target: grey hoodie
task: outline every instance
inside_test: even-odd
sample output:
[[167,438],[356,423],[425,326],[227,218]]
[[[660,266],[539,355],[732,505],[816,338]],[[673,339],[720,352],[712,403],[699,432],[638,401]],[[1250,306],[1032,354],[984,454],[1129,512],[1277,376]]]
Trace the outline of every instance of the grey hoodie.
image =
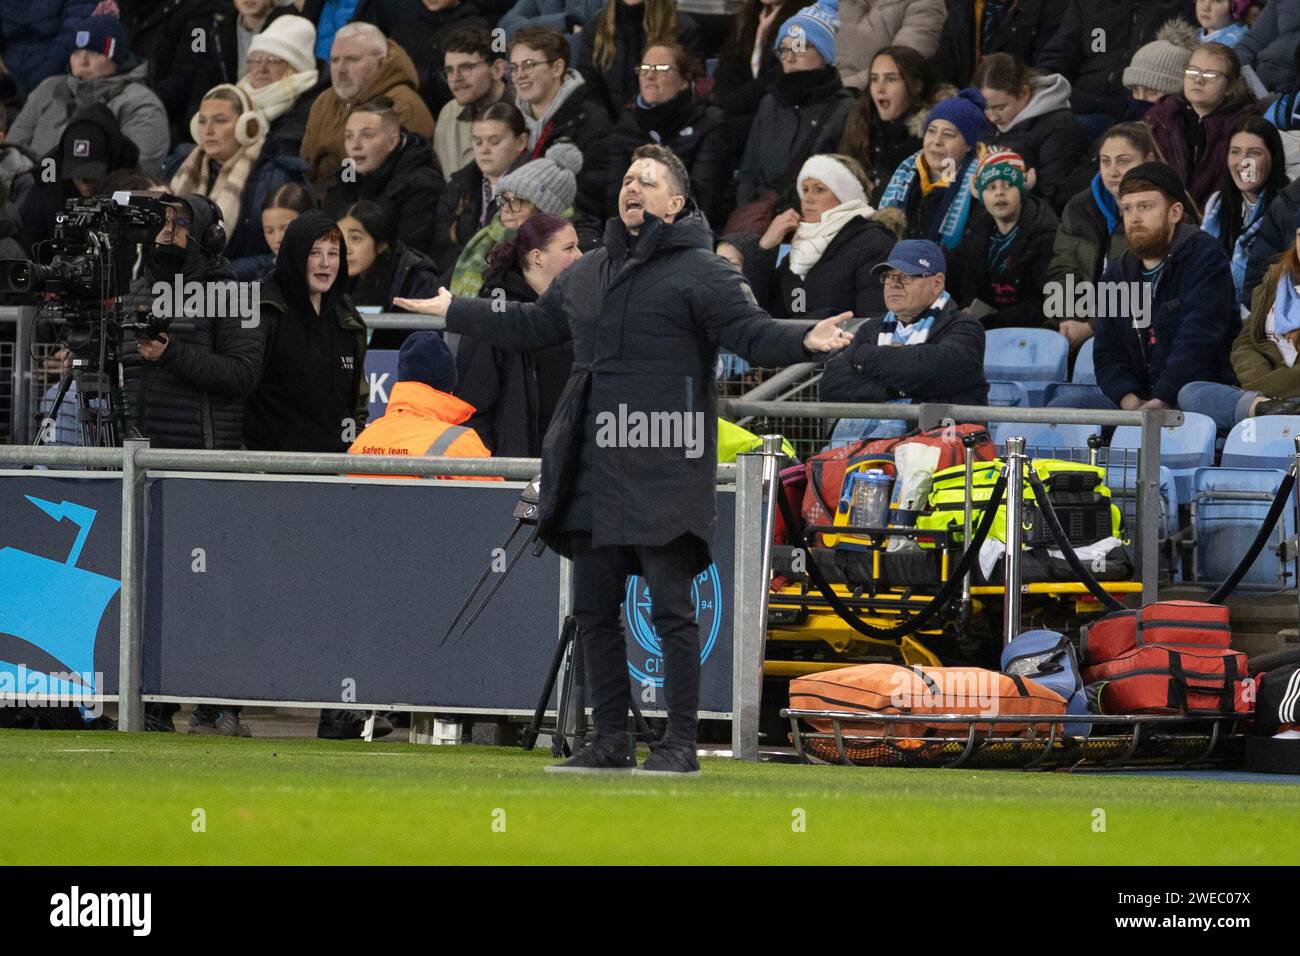
[[529,149],[534,148],[544,127],[573,93],[573,92],[586,83],[576,69],[568,69],[554,99],[543,114],[536,119],[532,118],[527,104],[517,97],[515,103],[523,114],[529,136]]
[[1009,125],[998,127],[999,131],[1004,133],[1021,123],[1063,109],[1070,109],[1071,84],[1062,74],[1054,73],[1037,77],[1029,82],[1032,92],[1030,101]]
[[96,103],[104,103],[117,119],[123,135],[132,140],[140,150],[140,165],[147,175],[157,176],[168,148],[169,136],[167,116],[162,102],[146,84],[147,63],[141,62],[132,69],[107,77],[83,80],[67,74],[46,79],[33,90],[9,131],[7,138],[43,156],[56,149],[70,119],[78,110]]

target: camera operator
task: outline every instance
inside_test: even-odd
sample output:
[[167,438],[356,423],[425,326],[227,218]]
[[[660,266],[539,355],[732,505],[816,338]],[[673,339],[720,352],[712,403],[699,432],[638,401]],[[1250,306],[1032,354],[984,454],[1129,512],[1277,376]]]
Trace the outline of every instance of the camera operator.
[[[239,314],[172,316],[193,331],[161,332],[156,338],[138,337],[134,347],[143,361],[133,377],[135,386],[130,392],[129,407],[139,432],[155,446],[173,448],[236,449],[242,447],[244,400],[256,388],[261,362],[261,339],[256,328],[257,317],[246,318]],[[132,285],[134,294],[152,297],[155,284],[234,282],[234,274],[222,253],[226,240],[217,206],[205,197],[193,194],[166,203],[166,222],[157,237],[143,276]],[[215,297],[216,303],[230,305],[232,297]],[[163,297],[155,296],[155,309]]]

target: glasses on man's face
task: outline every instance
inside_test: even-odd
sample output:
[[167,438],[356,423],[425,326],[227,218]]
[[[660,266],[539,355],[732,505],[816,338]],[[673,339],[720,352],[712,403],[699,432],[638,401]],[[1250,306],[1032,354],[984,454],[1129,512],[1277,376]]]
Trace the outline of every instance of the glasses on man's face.
[[532,204],[529,201],[516,195],[507,193],[502,195],[498,201],[502,209],[512,212],[517,212]]
[[908,287],[912,285],[917,281],[921,279],[930,277],[932,274],[909,275],[896,270],[884,273],[880,279],[882,286],[891,286]]
[[674,69],[674,66],[670,64],[655,64],[641,63],[637,68],[640,75],[661,74],[665,74]]
[[246,62],[249,72],[263,70],[273,70],[281,68],[286,65],[286,61],[278,57],[266,55],[254,55],[247,57]]
[[513,76],[526,76],[532,73],[537,66],[556,62],[549,60],[537,60],[529,59],[518,63],[512,62],[508,66],[509,73]]
[[468,77],[475,70],[482,66],[486,65],[486,61],[481,60],[460,64],[453,66],[446,66],[443,71],[444,77],[450,80],[456,77]]
[[1226,72],[1215,70],[1203,70],[1193,67],[1187,67],[1184,72],[1186,78],[1194,80],[1199,79],[1203,79],[1207,81],[1215,81],[1222,77],[1226,76]]

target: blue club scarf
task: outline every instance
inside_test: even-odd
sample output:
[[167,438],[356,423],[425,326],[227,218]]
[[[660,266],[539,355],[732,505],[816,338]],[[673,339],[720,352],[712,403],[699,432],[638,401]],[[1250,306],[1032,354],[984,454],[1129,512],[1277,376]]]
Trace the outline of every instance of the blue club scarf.
[[[1249,217],[1242,225],[1241,231],[1234,244],[1230,265],[1236,293],[1236,299],[1239,304],[1247,301],[1244,284],[1250,247],[1263,224],[1263,214],[1274,198],[1271,194],[1261,193],[1250,212]],[[1222,206],[1222,193],[1215,193],[1207,202],[1202,230],[1216,238],[1220,238]]]
[[[957,189],[947,186],[940,208],[941,218],[937,236],[929,237],[947,251],[955,250],[959,244],[970,212],[978,151],[972,150],[965,159],[956,176]],[[891,207],[904,208],[909,189],[917,174],[917,164],[923,152],[918,151],[898,165],[885,190],[880,203],[881,208]]]
[[911,323],[906,325],[901,324],[893,311],[888,312],[883,319],[876,343],[880,347],[918,345],[926,342],[937,315],[945,308],[952,296],[944,290],[928,310]]
[[1300,294],[1297,293],[1293,279],[1288,273],[1280,277],[1274,305],[1274,333],[1280,337],[1286,334],[1300,329]]

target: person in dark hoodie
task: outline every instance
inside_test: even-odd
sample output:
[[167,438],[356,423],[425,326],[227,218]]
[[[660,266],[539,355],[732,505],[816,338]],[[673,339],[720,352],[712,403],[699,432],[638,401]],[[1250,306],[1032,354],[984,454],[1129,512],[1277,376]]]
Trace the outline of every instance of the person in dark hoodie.
[[[607,222],[604,245],[565,270],[536,303],[497,303],[484,299],[455,299],[443,289],[434,300],[398,300],[401,307],[446,317],[449,332],[481,336],[499,347],[525,352],[573,340],[575,363],[543,443],[539,533],[548,546],[573,558],[574,592],[596,736],[561,767],[566,773],[636,768],[635,742],[626,731],[630,688],[622,613],[629,575],[640,570],[653,604],[654,627],[664,647],[667,732],[640,770],[676,774],[697,772],[700,636],[690,596],[692,578],[709,568],[716,520],[716,397],[713,378],[719,348],[726,348],[759,367],[785,366],[848,344],[854,337],[839,327],[847,313],[815,323],[774,320],[755,305],[743,277],[712,251],[712,233],[690,200],[687,170],[668,148],[652,145],[639,148],[623,182],[618,217]],[[650,443],[635,425],[620,436],[616,419],[653,415],[656,421],[680,422],[676,436]]]
[[334,219],[314,209],[299,216],[287,227],[270,281],[261,286],[262,366],[258,384],[245,406],[245,442],[251,450],[343,453],[362,429],[367,417],[368,393],[363,372],[367,330],[345,293],[348,277],[345,242]]
[[1187,184],[1187,191],[1199,212],[1220,184],[1233,131],[1243,120],[1259,112],[1242,76],[1240,63],[1233,49],[1217,43],[1203,43],[1194,49],[1189,60],[1181,94],[1167,95],[1147,111],[1143,120],[1149,125],[1166,161]]
[[982,60],[971,82],[972,86],[980,89],[986,103],[986,115],[997,130],[993,142],[1020,155],[1028,169],[1036,172],[1033,191],[1045,199],[1054,211],[1062,209],[1079,184],[1073,181],[1071,175],[1088,151],[1091,140],[1070,109],[1070,83],[1060,74],[1040,75],[1008,53],[995,53]]
[[[621,111],[613,132],[611,149],[617,154],[611,169],[625,170],[634,148],[652,142],[662,143],[672,149],[688,168],[697,203],[713,227],[721,227],[727,190],[732,177],[731,145],[727,137],[725,117],[720,109],[696,100],[691,86],[702,74],[698,60],[684,47],[673,40],[649,46],[642,55],[638,70],[639,95]],[[606,191],[606,211],[615,209],[620,183],[617,176],[608,176]]]
[[609,115],[616,118],[638,94],[638,66],[642,52],[652,44],[675,42],[699,55],[701,42],[699,26],[688,14],[678,12],[675,0],[606,0],[604,8],[584,25],[579,37],[577,68]]
[[[229,283],[226,289],[235,289],[234,274],[223,254],[225,239],[219,207],[205,196],[164,196],[167,207],[165,224],[146,260],[144,272],[131,289],[139,296],[154,296],[153,314],[169,315],[193,326],[192,330],[160,333],[156,338],[136,338],[139,365],[126,366],[128,403],[136,430],[156,448],[239,449],[243,446],[243,404],[256,385],[262,362],[262,340],[255,326],[259,320],[252,297],[225,295],[222,315],[209,313],[177,315],[171,289],[191,283]],[[237,708],[197,705],[189,723],[190,733],[251,736]],[[152,716],[170,726],[170,716],[160,710]]]
[[[406,245],[397,237],[394,222],[384,207],[370,200],[363,200],[348,208],[338,223],[346,244],[348,271],[350,279],[348,297],[356,307],[375,306],[386,312],[396,311],[392,301],[397,297],[425,298],[436,294],[438,286],[438,271],[430,258]],[[369,343],[370,349],[399,349],[410,334],[409,330],[381,329],[374,333]]]
[[978,299],[986,309],[978,316],[986,329],[1013,327],[1040,327],[1043,322],[1044,287],[1058,223],[1057,217],[1045,201],[1028,192],[1025,160],[1010,150],[994,149],[977,168],[974,190],[987,215],[973,217],[962,239],[961,258],[963,273],[957,287],[958,300],[967,312]]
[[[139,168],[139,151],[134,142],[123,135],[113,114],[105,105],[96,103],[81,110],[70,120],[57,146],[42,159],[54,160],[56,181],[48,183],[43,176],[37,174],[19,206],[21,225],[18,238],[24,248],[31,250],[36,243],[53,238],[55,217],[64,210],[66,201],[77,197],[86,198],[95,195],[102,180],[116,170]],[[37,172],[44,168],[44,164],[38,164]]]
[[1127,306],[1096,318],[1094,363],[1103,397],[1097,398],[1097,406],[1127,410],[1176,408],[1180,389],[1191,381],[1232,384],[1236,381],[1228,354],[1242,324],[1236,301],[1228,257],[1215,239],[1184,219],[1189,205],[1181,178],[1169,165],[1156,162],[1131,168],[1120,185],[1119,204],[1130,249],[1105,271],[1102,282],[1119,282],[1144,291],[1127,296]]
[[429,139],[403,129],[390,99],[380,98],[356,108],[348,118],[345,127],[345,144],[352,171],[345,166],[339,180],[326,192],[323,210],[336,218],[357,201],[372,200],[383,206],[395,225],[397,238],[418,251],[428,253],[433,245],[435,214],[444,181]]
[[[543,438],[569,376],[573,358],[572,344],[566,342],[527,352],[516,352],[498,348],[478,336],[459,336],[457,359],[459,382],[455,394],[476,409],[466,425],[474,429],[495,457],[540,457]],[[495,248],[490,258],[489,275],[479,297],[501,302],[534,302],[548,290],[555,277],[581,258],[577,233],[571,223],[561,217],[539,211],[521,225],[515,238]]]
[[854,95],[844,87],[835,64],[835,32],[840,21],[832,9],[816,5],[804,8],[781,26],[774,42],[783,70],[761,101],[737,173],[737,205],[742,207],[773,192],[778,203],[797,201],[795,176],[805,160],[815,154],[833,152],[839,145],[848,115],[854,106]]

